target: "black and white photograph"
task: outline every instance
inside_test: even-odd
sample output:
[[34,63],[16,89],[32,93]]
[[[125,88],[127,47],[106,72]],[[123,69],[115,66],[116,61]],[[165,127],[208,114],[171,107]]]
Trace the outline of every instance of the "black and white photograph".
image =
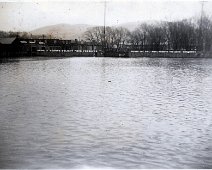
[[61,169],[94,170],[137,169],[212,169],[212,0],[206,0],[0,0],[0,169]]

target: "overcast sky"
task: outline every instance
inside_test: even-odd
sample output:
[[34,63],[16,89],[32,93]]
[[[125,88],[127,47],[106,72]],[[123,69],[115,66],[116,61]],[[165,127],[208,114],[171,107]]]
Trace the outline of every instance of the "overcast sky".
[[[3,2],[5,1],[0,0],[0,30],[4,30],[6,31],[10,30],[15,31],[30,31],[37,28],[44,26],[58,24],[62,23],[73,24],[103,25],[104,21],[104,1],[100,0],[87,0],[55,1],[47,0],[43,1],[39,0],[11,1]],[[149,20],[173,20],[187,18],[195,16],[198,17],[200,16],[201,8],[201,4],[199,0],[179,1],[167,0],[153,1],[131,0],[107,0],[106,11],[106,25],[115,25],[124,23],[129,22],[135,22]],[[207,1],[204,6],[204,10],[208,15],[212,15],[212,1]]]

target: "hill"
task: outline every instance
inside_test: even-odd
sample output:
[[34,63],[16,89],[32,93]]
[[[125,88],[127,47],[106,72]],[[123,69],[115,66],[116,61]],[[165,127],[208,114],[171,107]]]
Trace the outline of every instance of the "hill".
[[39,28],[29,32],[31,33],[29,34],[36,35],[47,35],[55,38],[70,39],[82,39],[83,37],[84,32],[90,27],[92,27],[93,26],[82,24],[73,25],[65,24],[56,24],[58,25],[53,25]]
[[[69,39],[81,39],[85,38],[83,36],[84,33],[88,28],[95,27],[94,25],[78,24],[74,25],[64,24],[58,24],[56,25],[52,25],[44,27],[39,28],[31,31],[29,33],[33,35],[48,35],[48,37],[56,38]],[[122,27],[126,28],[131,31],[132,31],[138,26],[142,23],[140,22],[129,22],[127,23],[122,24],[115,26],[118,27]]]

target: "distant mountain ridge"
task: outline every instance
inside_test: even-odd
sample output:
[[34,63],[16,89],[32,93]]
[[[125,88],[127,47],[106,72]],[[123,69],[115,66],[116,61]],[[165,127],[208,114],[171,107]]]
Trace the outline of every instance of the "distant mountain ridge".
[[29,32],[31,33],[29,34],[36,35],[45,35],[57,38],[68,39],[82,39],[83,37],[84,32],[90,27],[94,27],[93,26],[84,24],[71,25],[67,24],[58,24],[56,25],[52,25],[39,28]]
[[[89,28],[95,27],[95,25],[79,24],[74,25],[66,24],[59,24],[55,25],[52,25],[39,28],[36,29],[29,32],[30,34],[35,35],[45,35],[61,39],[84,39],[84,34],[87,30]],[[131,31],[133,31],[135,28],[141,24],[141,22],[128,22],[130,23],[126,23],[115,26],[118,27],[120,26],[128,29]]]

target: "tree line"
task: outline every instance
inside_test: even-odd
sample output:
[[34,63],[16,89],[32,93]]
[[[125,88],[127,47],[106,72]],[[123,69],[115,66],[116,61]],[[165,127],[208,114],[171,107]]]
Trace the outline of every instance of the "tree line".
[[[192,18],[179,21],[165,22],[145,23],[140,24],[135,30],[131,31],[125,28],[121,27],[104,27],[102,26],[89,28],[84,34],[84,40],[96,44],[100,44],[104,48],[108,49],[125,50],[151,51],[155,51],[174,50],[174,51],[183,50],[189,51],[190,50],[203,51],[207,51],[211,50],[212,46],[212,19],[208,16],[204,15],[199,19]],[[27,32],[11,32],[0,31],[0,38],[9,37],[13,37],[18,36],[22,38],[55,38],[50,35],[33,35]]]
[[85,39],[88,41],[101,44],[104,47],[108,49],[124,49],[144,51],[151,51],[174,50],[187,50],[208,51],[211,49],[212,41],[212,21],[210,17],[205,15],[198,19],[193,19],[195,18],[180,20],[182,21],[164,22],[159,22],[152,24],[144,23],[138,26],[134,31],[130,31],[125,28],[121,27],[105,27],[93,27],[86,31],[84,35]]
[[6,31],[0,31],[0,38],[4,38],[17,37],[25,39],[30,39],[28,38],[36,39],[49,38],[47,39],[55,38],[54,36],[50,35],[32,35],[31,33],[27,32],[22,32]]

